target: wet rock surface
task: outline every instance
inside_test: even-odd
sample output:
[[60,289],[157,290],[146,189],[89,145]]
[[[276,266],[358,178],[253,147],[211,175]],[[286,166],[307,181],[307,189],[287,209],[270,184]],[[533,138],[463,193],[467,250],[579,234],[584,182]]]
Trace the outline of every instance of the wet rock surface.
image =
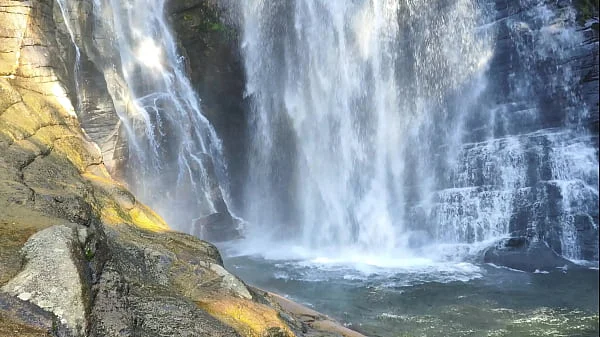
[[[588,11],[584,19],[583,2],[569,1],[548,1],[526,2],[498,0],[488,2],[491,14],[485,27],[491,27],[494,48],[487,72],[487,81],[478,105],[465,121],[464,144],[457,151],[456,162],[448,163],[435,157],[432,161],[438,180],[432,194],[433,207],[425,212],[421,206],[422,199],[411,200],[408,212],[419,228],[435,228],[442,224],[436,235],[439,241],[468,242],[482,241],[491,227],[501,233],[515,233],[547,243],[554,252],[574,260],[598,260],[598,97],[598,31],[593,28],[598,16],[597,6]],[[440,133],[451,123],[452,116],[459,116],[462,106],[449,114],[449,121],[439,121]],[[444,144],[436,144],[439,148],[436,155],[443,157],[448,151]]]
[[247,123],[248,101],[244,94],[246,80],[240,46],[241,35],[234,14],[225,7],[233,7],[226,1],[218,0],[186,0],[184,1],[170,1],[167,6],[173,28],[179,41],[181,54],[185,59],[191,82],[202,101],[203,112],[214,127],[223,143],[225,157],[228,163],[231,194],[241,196],[246,162],[247,145]]
[[516,237],[499,241],[496,245],[486,250],[484,254],[484,262],[528,272],[553,271],[557,269],[563,269],[578,268],[575,264],[557,254],[545,242],[533,241],[525,237]]
[[211,242],[222,242],[241,238],[240,232],[236,229],[239,225],[238,220],[233,218],[229,213],[215,213],[195,220],[192,233],[196,236],[201,237]]
[[[67,74],[65,83],[72,89],[68,96],[72,99],[77,117],[87,136],[99,147],[103,164],[113,177],[128,182],[130,188],[163,214],[167,213],[145,186],[151,181],[156,182],[152,189],[178,196],[173,202],[184,210],[186,215],[168,219],[175,228],[188,230],[191,225],[191,219],[217,212],[231,213],[224,201],[226,186],[220,186],[224,173],[219,165],[216,171],[210,153],[213,149],[193,149],[194,155],[200,158],[199,162],[190,159],[182,151],[176,140],[189,130],[177,128],[179,124],[166,116],[149,116],[145,131],[139,119],[140,115],[154,115],[151,111],[140,111],[136,104],[148,109],[149,102],[141,102],[153,95],[144,95],[145,86],[140,79],[127,77],[126,73],[136,73],[129,68],[134,62],[136,45],[130,46],[132,54],[119,55],[119,42],[111,34],[125,35],[124,31],[118,32],[116,17],[97,15],[106,4],[89,1],[63,3],[63,8],[53,6],[53,13],[57,26],[57,38],[61,55],[68,65],[64,69]],[[166,1],[165,9],[171,16],[173,28],[179,35],[177,54],[183,55],[177,62],[185,62],[195,88],[202,100],[202,112],[217,128],[230,159],[244,161],[234,153],[242,153],[243,138],[234,136],[242,127],[232,128],[225,125],[242,125],[245,117],[239,113],[243,102],[243,73],[237,52],[237,35],[232,27],[220,18],[221,10],[215,1],[177,1]],[[176,165],[184,156],[187,163],[184,170],[199,181],[207,181],[207,195],[199,196],[192,183],[170,190],[174,185],[180,183],[181,168]],[[146,160],[139,158],[155,152],[162,157],[161,178],[143,178],[149,173],[158,175]],[[145,140],[149,133],[161,133],[146,144]],[[170,104],[159,99],[158,106],[159,110]],[[153,143],[160,144],[160,149],[152,149]],[[238,167],[236,163],[229,163],[231,167]],[[206,205],[213,203],[215,210]],[[231,222],[228,227],[235,228]]]

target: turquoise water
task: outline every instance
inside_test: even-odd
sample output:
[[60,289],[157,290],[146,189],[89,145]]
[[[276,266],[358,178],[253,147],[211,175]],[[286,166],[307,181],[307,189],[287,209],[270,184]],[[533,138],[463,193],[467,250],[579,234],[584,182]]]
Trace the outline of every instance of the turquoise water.
[[393,268],[382,268],[366,264],[341,263],[327,259],[297,260],[267,260],[257,256],[225,256],[226,267],[250,284],[282,295],[331,316],[348,327],[370,336],[392,337],[403,336],[599,336],[598,296],[599,274],[597,269],[555,270],[526,273],[486,264],[460,262],[428,263],[422,261]]

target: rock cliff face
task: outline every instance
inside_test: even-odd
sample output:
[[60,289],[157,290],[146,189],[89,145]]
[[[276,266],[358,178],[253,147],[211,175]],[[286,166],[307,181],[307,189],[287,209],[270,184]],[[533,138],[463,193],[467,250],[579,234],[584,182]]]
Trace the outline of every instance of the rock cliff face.
[[[168,228],[158,216],[142,205],[123,187],[111,179],[103,163],[99,149],[83,132],[75,113],[71,98],[71,79],[64,50],[59,49],[61,37],[53,17],[54,4],[50,1],[23,2],[19,1],[3,1],[0,5],[3,25],[2,34],[0,73],[0,179],[2,183],[0,205],[2,221],[8,235],[18,235],[22,231],[25,238],[40,229],[67,222],[90,225],[96,217],[111,223],[120,222],[138,223],[143,226],[164,229]],[[3,281],[9,275],[3,272]],[[20,240],[11,240],[17,245]],[[8,256],[14,255],[4,250]]]
[[[460,160],[464,162],[459,170],[471,177],[466,179],[468,186],[477,186],[478,190],[467,198],[479,194],[482,200],[498,200],[504,198],[495,196],[516,187],[517,191],[509,200],[505,198],[509,231],[513,236],[532,241],[532,251],[538,240],[566,258],[578,260],[598,260],[598,170],[598,51],[598,7],[584,1],[532,2],[520,2],[497,0],[495,5],[497,32],[495,40],[495,54],[490,64],[488,88],[484,94],[485,100],[491,103],[492,120],[484,113],[474,115],[467,123],[470,131],[466,136],[470,145],[464,147]],[[486,139],[485,130],[493,129],[493,139]],[[490,191],[487,186],[503,186],[504,190]],[[451,177],[460,181],[461,172]]]
[[[455,168],[436,163],[436,176],[441,177],[437,184],[434,200],[434,223],[445,223],[441,232],[450,237],[458,237],[467,242],[480,241],[486,229],[495,226],[528,246],[519,250],[519,258],[535,265],[536,261],[543,265],[550,259],[536,254],[543,247],[571,260],[598,260],[598,91],[598,6],[585,1],[516,1],[496,0],[487,2],[490,7],[486,25],[493,28],[493,53],[486,76],[486,84],[477,105],[464,121],[464,141],[459,149]],[[451,109],[450,117],[440,123],[440,133],[464,107]],[[426,223],[426,217],[416,204],[409,212]],[[447,151],[442,144],[438,144],[440,157]],[[501,256],[501,250],[493,248]]]
[[[161,218],[140,202],[121,184],[112,178],[108,171],[118,172],[119,152],[126,145],[119,140],[119,122],[102,76],[89,60],[82,59],[79,80],[73,66],[80,56],[73,46],[68,29],[75,26],[63,22],[60,4],[53,0],[20,1],[0,0],[0,336],[269,336],[316,335],[310,325],[284,310],[272,296],[251,289],[223,268],[221,257],[214,246],[188,235],[171,231]],[[351,335],[344,328],[330,328],[337,335]],[[81,13],[91,6],[91,1],[83,1]],[[326,321],[325,317],[308,315],[315,321]],[[81,15],[81,26],[85,26],[86,15]],[[322,336],[335,334],[323,331]]]
[[[183,22],[194,29],[192,33],[200,42],[189,57],[183,48],[177,48],[178,42],[171,33],[165,1],[147,3],[139,0],[123,3],[60,0],[57,21],[67,21],[58,27],[63,37],[62,43],[67,46],[76,45],[78,49],[67,55],[71,68],[77,115],[84,130],[100,147],[105,164],[112,175],[127,183],[130,189],[167,219],[173,227],[194,233],[194,220],[217,214],[227,217],[228,230],[235,235],[238,226],[226,203],[228,189],[221,144],[211,125],[206,119],[204,109],[217,119],[230,114],[219,111],[225,103],[243,100],[219,99],[220,91],[233,85],[219,75],[221,68],[206,65],[228,63],[223,47],[218,48],[220,41],[232,41],[236,36],[218,21],[219,9],[209,2],[175,1],[169,2],[173,11],[186,12],[181,17],[173,18],[173,22]],[[215,97],[212,104],[202,104],[186,78],[190,74],[195,74],[195,79],[203,81],[203,88],[210,88],[207,97]],[[191,7],[201,9],[190,14]],[[174,208],[180,208],[176,215],[172,212]],[[197,232],[211,232],[205,229]],[[217,237],[207,235],[211,240]]]

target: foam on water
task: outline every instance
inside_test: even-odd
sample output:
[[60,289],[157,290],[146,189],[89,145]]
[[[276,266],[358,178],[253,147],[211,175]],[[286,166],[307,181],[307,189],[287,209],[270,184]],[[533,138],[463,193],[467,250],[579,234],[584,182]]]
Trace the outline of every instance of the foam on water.
[[433,261],[415,260],[396,263],[383,267],[352,261],[334,260],[321,258],[308,261],[287,261],[273,264],[278,271],[274,273],[274,278],[307,282],[322,282],[371,284],[377,288],[397,288],[432,282],[439,282],[443,283],[460,281],[465,282],[483,277],[483,270],[474,264],[462,262],[454,263],[441,263]]
[[[504,266],[499,266],[493,263],[487,263],[487,265],[488,265],[495,268],[499,269],[503,269],[515,272],[524,273],[526,272],[521,270],[520,270]],[[535,273],[540,273],[537,269]]]
[[476,264],[480,257],[484,248],[489,246],[490,242],[473,244],[445,245],[431,245],[418,251],[399,250],[389,255],[371,254],[350,249],[342,250],[313,250],[301,245],[288,244],[272,245],[266,250],[251,240],[226,243],[220,247],[228,258],[248,257],[274,266],[273,278],[309,282],[373,282],[379,287],[388,287],[393,288],[431,282],[449,282],[460,281],[464,282],[483,277],[484,270]]

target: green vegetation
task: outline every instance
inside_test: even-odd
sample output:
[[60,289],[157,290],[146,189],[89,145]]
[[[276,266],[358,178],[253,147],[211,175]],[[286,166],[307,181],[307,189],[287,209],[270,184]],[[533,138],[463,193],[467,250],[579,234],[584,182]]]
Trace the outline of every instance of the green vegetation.
[[578,18],[582,23],[594,17],[598,18],[599,7],[598,0],[574,0],[574,4],[578,12]]
[[221,18],[221,14],[218,8],[208,5],[204,6],[200,6],[184,13],[181,16],[184,25],[188,26],[198,33],[215,33],[222,34],[226,39],[234,35],[234,29],[223,23]]
[[219,23],[213,23],[210,28],[213,31],[225,31],[226,27],[223,24]]
[[88,262],[90,261],[94,258],[95,254],[95,253],[90,247],[86,247],[85,250],[85,258]]

